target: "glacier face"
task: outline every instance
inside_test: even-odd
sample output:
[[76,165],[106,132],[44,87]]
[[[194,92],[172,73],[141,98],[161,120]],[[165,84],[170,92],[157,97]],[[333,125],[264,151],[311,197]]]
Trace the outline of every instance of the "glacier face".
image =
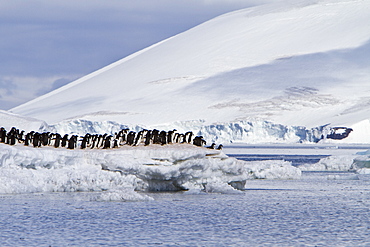
[[122,129],[128,128],[136,132],[145,129],[157,129],[166,131],[175,129],[179,132],[184,133],[191,130],[195,135],[203,136],[207,143],[224,143],[224,144],[237,142],[248,143],[315,143],[321,140],[322,136],[326,137],[330,130],[330,126],[322,126],[315,128],[308,129],[301,126],[286,126],[259,119],[252,119],[249,121],[243,121],[222,123],[207,125],[204,120],[190,121],[179,121],[169,124],[147,126],[143,125],[126,125],[111,121],[92,121],[80,119],[66,120],[53,125],[44,125],[38,130],[42,132],[56,132],[62,134],[72,134],[85,135],[86,133],[95,134],[113,134],[118,132]]

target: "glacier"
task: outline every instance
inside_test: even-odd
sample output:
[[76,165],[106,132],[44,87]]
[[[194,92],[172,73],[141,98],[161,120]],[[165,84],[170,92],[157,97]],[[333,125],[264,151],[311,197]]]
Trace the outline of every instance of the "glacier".
[[316,143],[324,139],[330,132],[331,127],[327,125],[321,126],[314,128],[308,128],[301,126],[288,126],[280,124],[276,124],[262,119],[251,119],[248,121],[242,121],[221,123],[207,125],[204,120],[184,121],[177,121],[172,123],[156,125],[145,125],[121,124],[114,121],[93,121],[81,119],[75,119],[71,120],[65,120],[53,125],[43,124],[38,130],[41,132],[48,132],[64,134],[75,134],[84,135],[88,133],[93,134],[100,134],[102,133],[113,134],[123,129],[127,128],[136,132],[145,129],[171,130],[175,129],[179,132],[184,132],[191,131],[196,135],[202,136],[209,143],[215,142],[221,144],[233,143],[237,142],[246,143]]

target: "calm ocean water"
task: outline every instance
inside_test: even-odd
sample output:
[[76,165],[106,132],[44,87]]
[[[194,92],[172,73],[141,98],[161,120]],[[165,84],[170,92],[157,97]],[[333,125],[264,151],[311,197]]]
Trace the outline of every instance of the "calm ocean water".
[[240,194],[189,194],[185,192],[171,193],[147,193],[156,200],[137,202],[99,202],[91,200],[98,193],[56,193],[0,195],[0,246],[370,246],[370,175],[359,175],[347,172],[334,173],[326,172],[305,172],[300,180],[252,180],[247,182],[245,191]]

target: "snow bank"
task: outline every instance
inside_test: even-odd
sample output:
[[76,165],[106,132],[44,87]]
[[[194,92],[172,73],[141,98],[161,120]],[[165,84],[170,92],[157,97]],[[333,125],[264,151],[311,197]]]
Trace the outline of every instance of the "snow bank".
[[149,197],[139,194],[135,191],[172,191],[185,190],[228,193],[235,192],[239,189],[244,189],[245,183],[248,179],[268,178],[273,179],[292,179],[300,177],[300,170],[283,161],[247,162],[228,157],[221,151],[198,147],[186,144],[176,144],[164,146],[157,145],[132,147],[128,146],[112,150],[79,150],[55,149],[47,147],[35,148],[20,146],[11,146],[0,144],[0,193],[66,192],[83,191],[103,192],[95,200],[149,200]]

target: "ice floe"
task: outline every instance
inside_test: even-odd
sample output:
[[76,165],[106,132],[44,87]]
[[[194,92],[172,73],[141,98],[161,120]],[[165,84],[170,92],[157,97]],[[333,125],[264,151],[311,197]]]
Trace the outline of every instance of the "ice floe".
[[137,193],[137,191],[175,191],[184,190],[226,193],[238,193],[244,189],[246,181],[252,179],[296,179],[300,177],[302,171],[292,166],[290,162],[276,161],[247,162],[228,157],[222,151],[209,149],[188,144],[159,145],[131,147],[125,146],[118,149],[104,150],[77,150],[57,149],[49,147],[33,148],[20,145],[14,146],[0,144],[0,181],[0,193],[68,192],[102,192],[95,200],[148,200],[147,196]]

